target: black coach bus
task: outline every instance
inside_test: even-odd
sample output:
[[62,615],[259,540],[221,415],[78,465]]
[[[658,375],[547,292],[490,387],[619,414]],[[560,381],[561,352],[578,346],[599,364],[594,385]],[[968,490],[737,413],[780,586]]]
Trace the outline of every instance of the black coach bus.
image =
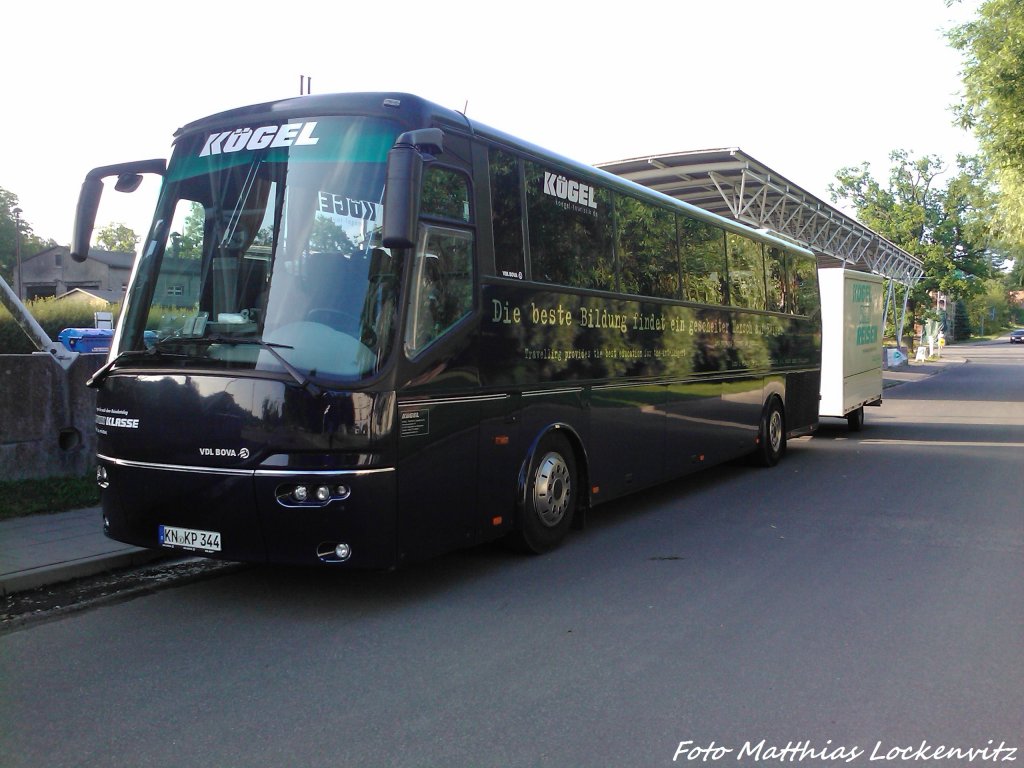
[[108,362],[89,383],[97,389],[98,474],[106,533],[125,542],[235,560],[385,568],[508,535],[533,553],[551,550],[594,504],[745,454],[770,467],[783,456],[787,438],[816,429],[820,370],[820,313],[814,256],[808,251],[505,135],[406,93],[307,96],[233,110],[188,124],[176,133],[171,159],[98,167],[87,176],[79,202],[73,255],[85,257],[105,177],[130,192],[148,171],[164,175],[154,222],[133,271]]

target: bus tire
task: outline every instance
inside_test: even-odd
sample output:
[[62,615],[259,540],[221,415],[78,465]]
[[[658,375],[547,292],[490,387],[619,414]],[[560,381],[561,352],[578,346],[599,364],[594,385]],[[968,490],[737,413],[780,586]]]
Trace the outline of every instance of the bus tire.
[[578,477],[575,456],[571,446],[563,436],[552,434],[544,437],[539,443],[532,459],[527,477],[525,500],[515,538],[521,549],[534,554],[541,554],[557,547],[565,538],[572,524],[579,498],[578,487]]
[[777,397],[771,397],[766,404],[761,417],[757,447],[751,457],[756,466],[771,467],[777,465],[786,451],[786,442],[785,421],[782,404]]

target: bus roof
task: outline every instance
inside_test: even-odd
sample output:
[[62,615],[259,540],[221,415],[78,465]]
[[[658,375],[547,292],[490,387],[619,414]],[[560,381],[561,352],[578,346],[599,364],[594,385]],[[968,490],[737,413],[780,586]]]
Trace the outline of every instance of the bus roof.
[[543,161],[553,163],[570,172],[598,182],[604,186],[673,208],[683,210],[692,217],[711,222],[725,229],[741,233],[790,250],[809,250],[790,239],[776,236],[762,227],[749,225],[668,194],[614,172],[565,157],[472,119],[457,111],[441,106],[415,95],[399,92],[363,92],[359,93],[306,95],[231,109],[192,121],[177,130],[174,135],[176,141],[183,136],[198,132],[232,128],[255,121],[353,114],[395,119],[410,129],[435,125],[482,139]]

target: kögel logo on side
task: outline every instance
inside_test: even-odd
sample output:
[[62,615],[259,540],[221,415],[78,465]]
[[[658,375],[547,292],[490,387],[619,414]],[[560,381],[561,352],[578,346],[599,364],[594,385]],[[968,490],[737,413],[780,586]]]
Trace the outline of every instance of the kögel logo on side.
[[563,200],[591,208],[597,208],[594,187],[587,184],[545,171],[543,190],[545,194]]

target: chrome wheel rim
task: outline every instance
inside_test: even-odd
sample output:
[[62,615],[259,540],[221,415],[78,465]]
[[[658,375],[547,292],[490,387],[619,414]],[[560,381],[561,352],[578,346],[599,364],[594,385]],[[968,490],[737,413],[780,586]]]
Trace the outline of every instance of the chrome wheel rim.
[[783,424],[782,414],[777,410],[772,410],[769,417],[768,430],[768,436],[770,449],[774,454],[780,450],[782,442]]
[[565,517],[569,510],[572,491],[572,479],[568,465],[560,454],[552,452],[545,455],[539,463],[535,472],[532,497],[533,506],[542,524],[549,528],[557,526]]

